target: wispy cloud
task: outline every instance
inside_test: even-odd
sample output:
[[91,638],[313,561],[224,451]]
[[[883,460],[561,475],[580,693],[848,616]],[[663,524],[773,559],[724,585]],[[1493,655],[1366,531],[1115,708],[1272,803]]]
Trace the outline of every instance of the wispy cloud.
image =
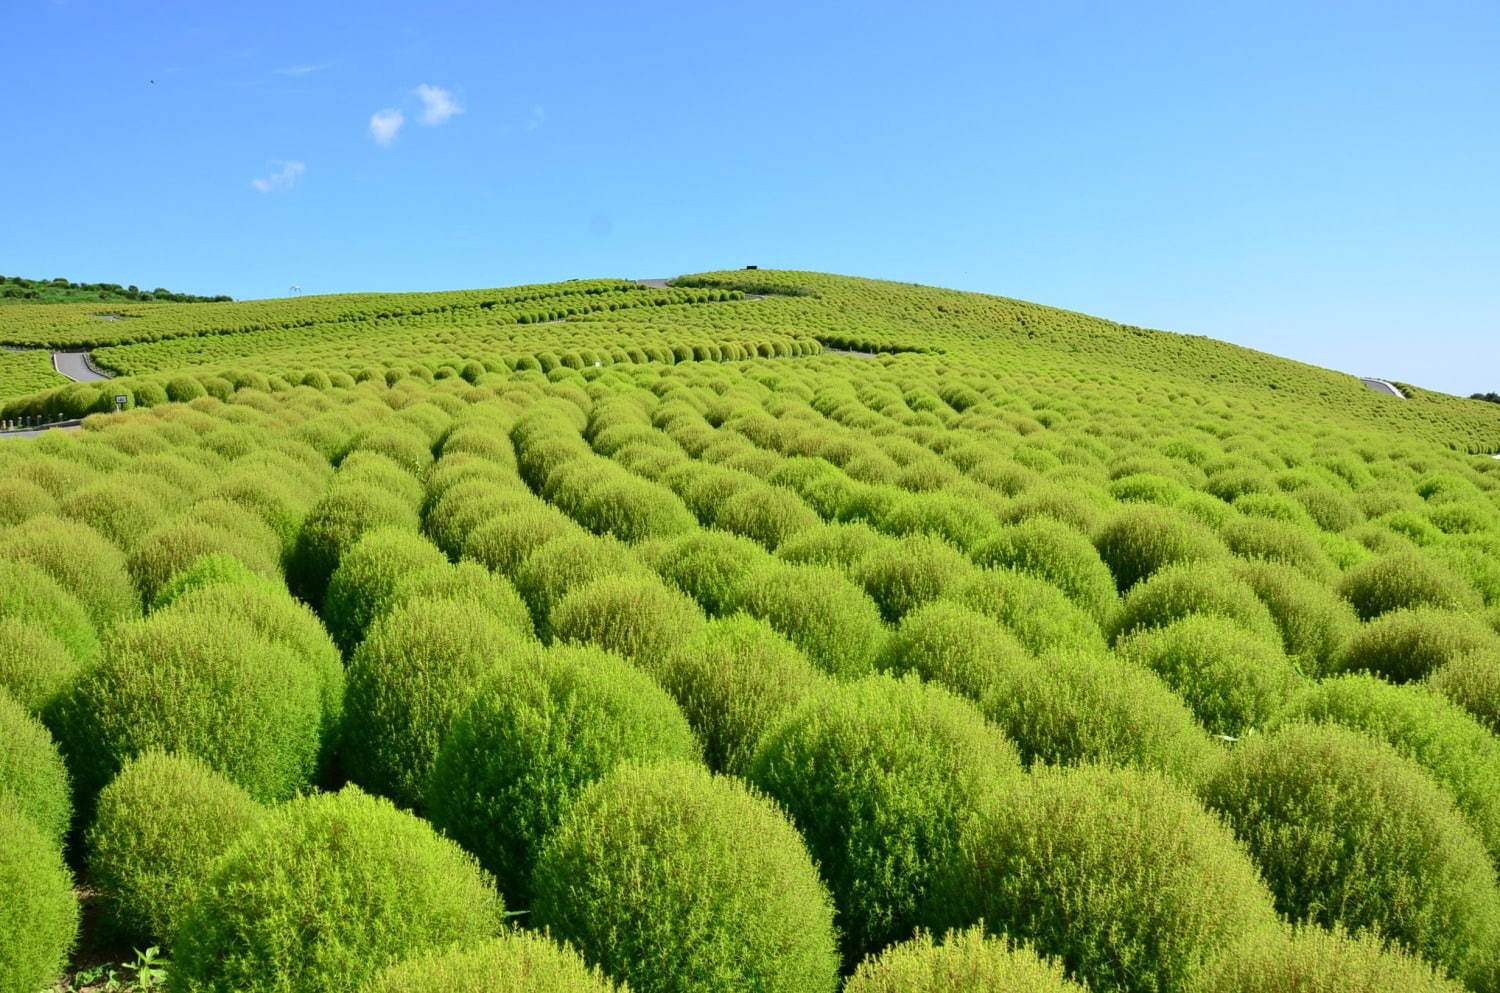
[[271,173],[268,177],[252,179],[251,186],[260,193],[267,194],[288,192],[299,183],[306,170],[305,164],[297,160],[278,163],[279,168]]
[[545,122],[546,116],[544,109],[538,105],[533,107],[529,116],[525,127],[527,131],[533,132],[541,128]]
[[274,70],[275,74],[286,76],[302,76],[321,71],[330,67],[328,64],[299,64]]
[[451,92],[440,87],[422,83],[413,91],[421,99],[423,106],[419,123],[431,126],[440,125],[463,111]]
[[388,146],[394,141],[399,131],[405,122],[405,116],[399,109],[389,108],[377,112],[371,116],[369,123],[370,132],[375,141],[382,146]]

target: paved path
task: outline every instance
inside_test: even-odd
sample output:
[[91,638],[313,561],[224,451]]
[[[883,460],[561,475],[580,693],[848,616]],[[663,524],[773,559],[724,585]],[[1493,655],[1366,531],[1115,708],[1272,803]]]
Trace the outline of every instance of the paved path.
[[671,279],[662,278],[658,279],[640,279],[632,281],[640,285],[655,288],[670,288],[672,284]]
[[83,382],[104,380],[110,377],[94,367],[90,360],[89,352],[85,350],[70,350],[68,351],[53,351],[52,356],[52,364],[59,373],[70,379]]
[[1402,399],[1406,398],[1404,393],[1397,387],[1393,384],[1382,379],[1374,378],[1361,377],[1360,381],[1368,387],[1377,392],[1386,393]]

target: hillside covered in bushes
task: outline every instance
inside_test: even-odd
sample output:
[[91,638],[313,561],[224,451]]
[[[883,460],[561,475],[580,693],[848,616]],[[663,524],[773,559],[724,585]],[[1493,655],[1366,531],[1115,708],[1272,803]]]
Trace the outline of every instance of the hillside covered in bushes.
[[682,276],[667,288],[600,279],[510,289],[121,308],[118,321],[83,303],[0,311],[0,342],[38,349],[89,346],[114,380],[39,391],[0,364],[0,418],[82,415],[82,429],[0,441],[0,872],[0,990],[37,992],[124,948],[163,948],[170,991],[427,991],[1264,993],[1500,990],[1500,475],[1500,406],[1418,390],[1405,400],[1368,391],[1356,378],[1202,338],[1146,330],[1003,298],[808,273],[761,271]]

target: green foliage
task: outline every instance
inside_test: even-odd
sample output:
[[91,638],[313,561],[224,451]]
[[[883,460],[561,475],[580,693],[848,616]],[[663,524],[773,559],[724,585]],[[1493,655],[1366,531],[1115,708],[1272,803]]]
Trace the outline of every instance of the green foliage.
[[72,813],[68,774],[51,734],[19,704],[0,690],[0,802],[29,818],[45,836],[55,844],[61,844],[67,832]]
[[1493,733],[1500,734],[1500,652],[1476,652],[1453,658],[1431,672],[1427,680],[1428,684],[1464,709],[1486,726]]
[[1167,508],[1148,505],[1130,505],[1121,509],[1096,533],[1094,540],[1100,557],[1114,575],[1118,589],[1123,593],[1167,566],[1180,563],[1215,559],[1225,554],[1225,548],[1212,531],[1183,514]]
[[869,672],[886,633],[876,606],[866,593],[841,573],[827,566],[768,564],[748,572],[741,585],[739,603],[746,612],[765,621],[795,644],[814,664],[835,677],[851,680]]
[[623,656],[650,672],[659,671],[675,646],[698,633],[706,622],[701,611],[692,600],[657,577],[645,572],[639,574],[605,575],[579,585],[566,595],[553,611],[549,623],[554,641],[595,645]]
[[1412,552],[1401,552],[1372,559],[1356,566],[1344,574],[1337,589],[1354,607],[1362,619],[1368,620],[1390,611],[1405,607],[1430,606],[1442,609],[1471,610],[1479,605],[1479,597],[1460,577],[1434,559]]
[[939,944],[926,932],[919,932],[916,937],[890,946],[860,964],[843,988],[843,993],[955,993],[960,990],[972,993],[1084,993],[1085,988],[1065,978],[1061,964],[1039,957],[1028,948],[1012,944],[1007,938],[986,936],[980,927],[948,933]]
[[189,993],[258,993],[293,989],[315,993],[342,993],[356,987],[372,973],[416,953],[454,942],[479,940],[499,933],[504,905],[472,858],[416,817],[351,787],[341,792],[299,798],[269,812],[221,858],[193,902],[174,946],[173,988]]
[[714,616],[733,613],[737,601],[740,582],[758,564],[763,564],[768,558],[766,551],[752,540],[725,532],[693,531],[664,543],[653,552],[637,547],[646,562],[664,578],[698,601],[707,613]]
[[1356,671],[1372,672],[1396,683],[1420,680],[1455,657],[1483,652],[1500,653],[1500,635],[1493,631],[1480,619],[1454,611],[1424,607],[1398,608],[1378,616],[1361,626],[1328,667],[1333,672]]
[[1259,640],[1229,620],[1211,615],[1189,615],[1164,627],[1140,629],[1116,643],[1116,653],[1155,672],[1184,699],[1207,730],[1218,735],[1236,737],[1265,727],[1280,709],[1285,698],[1299,686],[1298,674],[1276,644]]
[[809,694],[790,714],[766,732],[749,770],[748,778],[784,807],[801,832],[832,891],[847,964],[911,935],[933,876],[951,857],[960,827],[1019,766],[1015,749],[972,705],[940,687],[913,679],[874,676]]
[[92,661],[98,651],[97,635],[88,615],[76,598],[57,583],[51,576],[34,566],[25,563],[0,560],[0,617],[25,621],[43,629],[61,644],[79,661],[85,663]]
[[139,613],[139,599],[127,570],[125,556],[103,536],[78,522],[42,515],[0,534],[0,557],[29,563],[45,571],[77,598],[99,630],[105,630],[114,623]]
[[342,557],[330,580],[323,604],[322,615],[330,634],[345,656],[350,655],[367,628],[374,619],[387,611],[399,588],[412,576],[422,570],[447,564],[445,556],[425,538],[413,532],[395,528],[381,528],[365,533]]
[[468,702],[477,684],[531,658],[541,647],[464,602],[416,598],[376,620],[350,660],[340,752],[348,777],[368,790],[390,797],[402,806],[420,810],[425,801],[427,781],[441,745],[453,721]]
[[650,676],[616,656],[594,648],[551,649],[534,665],[516,666],[484,683],[453,721],[435,760],[427,789],[429,818],[437,828],[472,852],[497,879],[508,903],[522,907],[530,905],[529,877],[542,842],[581,791],[623,761],[697,760],[701,748],[675,702]]
[[1240,949],[1211,984],[1204,984],[1208,993],[1318,993],[1325,990],[1343,993],[1464,993],[1465,987],[1418,957],[1366,934],[1352,937],[1341,930],[1332,931],[1308,925],[1258,942],[1251,947]]
[[193,900],[218,859],[242,833],[257,824],[265,811],[249,794],[191,755],[149,751],[127,762],[112,782],[101,791],[86,841],[89,875],[102,894],[112,931],[131,940],[157,938],[172,944]]
[[443,949],[421,953],[383,970],[358,989],[362,993],[621,993],[624,989],[595,968],[590,968],[576,952],[541,935],[514,929],[500,937],[477,942],[455,944]]
[[182,752],[196,756],[262,801],[283,800],[308,786],[317,770],[325,708],[323,680],[315,668],[284,646],[268,640],[249,623],[238,618],[170,609],[121,626],[110,635],[98,663],[81,678],[61,708],[58,731],[82,803],[90,802],[132,756],[154,749]]
[[1333,725],[1292,724],[1240,744],[1204,788],[1205,801],[1223,815],[1246,845],[1275,896],[1278,910],[1293,921],[1371,930],[1385,938],[1399,942],[1452,971],[1475,989],[1493,989],[1500,896],[1486,849],[1445,792],[1420,767],[1383,742]]
[[1103,625],[1118,603],[1114,577],[1091,542],[1079,532],[1063,524],[1044,518],[1033,518],[1002,529],[975,550],[974,560],[979,566],[1008,568],[1033,575],[1059,588],[1098,623]]
[[886,544],[863,557],[854,568],[855,578],[876,603],[886,621],[894,623],[911,610],[942,595],[948,589],[964,579],[974,568],[966,557],[942,539],[924,534],[916,534]]
[[1136,630],[1163,627],[1192,614],[1216,616],[1229,621],[1259,640],[1274,644],[1281,640],[1279,628],[1253,588],[1237,577],[1233,570],[1222,564],[1208,563],[1190,563],[1166,568],[1131,590],[1124,599],[1111,625],[1110,639],[1114,642]]
[[79,906],[73,891],[73,880],[64,863],[59,845],[0,793],[0,889],[0,988],[25,993],[50,987],[62,971],[79,929]]
[[1255,869],[1218,819],[1203,810],[1191,795],[1158,775],[1131,770],[1084,767],[1069,770],[1037,769],[1026,779],[1014,780],[964,832],[948,870],[933,888],[929,913],[934,926],[963,927],[982,920],[986,930],[1033,943],[1039,953],[1060,958],[1070,974],[1095,989],[1161,992],[1188,988],[1221,957],[1234,957],[1238,948],[1274,932],[1278,924],[1270,898]]
[[629,546],[615,538],[597,536],[580,530],[562,534],[544,544],[519,563],[514,574],[516,589],[530,611],[529,617],[542,638],[550,641],[554,636],[551,620],[555,608],[573,589],[605,576],[644,576],[648,572]]
[[1000,621],[1033,653],[1044,654],[1056,651],[1102,652],[1104,646],[1099,627],[1090,615],[1076,605],[1057,587],[1032,575],[1009,569],[985,569],[975,573],[950,591],[951,598]]
[[1358,627],[1358,619],[1350,605],[1327,586],[1320,585],[1291,566],[1265,561],[1235,563],[1232,567],[1235,575],[1249,586],[1267,607],[1281,634],[1282,643],[1288,656],[1305,672],[1316,675],[1327,671],[1331,663]]
[[42,627],[21,618],[0,616],[0,693],[7,694],[32,714],[40,716],[49,713],[84,669],[82,664],[59,640]]
[[414,533],[419,523],[416,512],[407,500],[375,485],[347,482],[336,485],[309,511],[288,564],[288,580],[294,592],[315,606],[321,604],[328,583],[344,554],[367,532],[386,526]]
[[829,680],[798,649],[768,624],[742,613],[711,621],[699,634],[676,646],[656,674],[663,687],[675,697],[685,717],[702,740],[708,765],[716,772],[744,775],[765,730]]
[[582,793],[547,840],[534,876],[533,921],[579,949],[586,958],[640,993],[717,993],[723,989],[751,988],[771,993],[832,993],[838,985],[838,964],[829,898],[797,832],[776,807],[731,777],[714,777],[697,766],[677,763],[655,766],[623,765]]

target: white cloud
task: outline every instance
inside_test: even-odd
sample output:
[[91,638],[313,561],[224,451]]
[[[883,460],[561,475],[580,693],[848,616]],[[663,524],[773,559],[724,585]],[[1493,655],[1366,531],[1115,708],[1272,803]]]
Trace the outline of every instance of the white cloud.
[[328,64],[305,64],[291,66],[274,70],[275,74],[290,76],[301,76],[317,72],[328,68]]
[[306,170],[304,163],[297,161],[278,162],[279,168],[268,177],[252,179],[251,186],[262,194],[281,193],[287,192],[298,184]]
[[541,128],[545,121],[545,110],[539,105],[533,107],[526,125],[526,130],[533,132]]
[[384,146],[392,143],[405,121],[405,116],[400,110],[388,108],[377,112],[371,116],[369,123],[371,135],[377,143]]
[[413,91],[421,99],[423,106],[420,123],[431,126],[442,124],[454,116],[463,112],[462,108],[457,102],[450,91],[428,84],[421,84]]

